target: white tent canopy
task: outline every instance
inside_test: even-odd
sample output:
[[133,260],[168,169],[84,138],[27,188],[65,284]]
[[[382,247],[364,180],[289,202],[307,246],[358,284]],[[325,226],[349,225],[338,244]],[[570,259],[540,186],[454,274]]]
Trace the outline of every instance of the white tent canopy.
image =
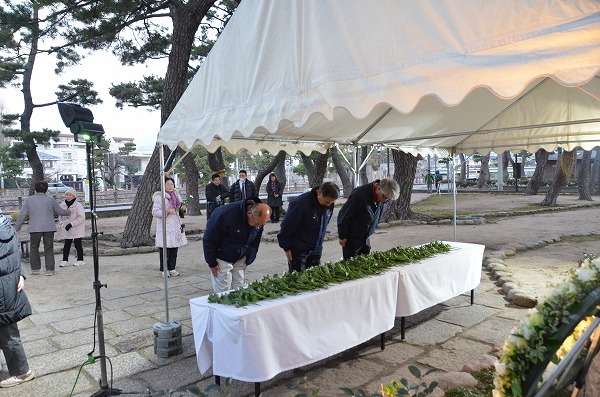
[[434,148],[454,152],[495,151],[562,147],[569,150],[579,146],[588,149],[600,144],[600,0],[553,1],[549,0],[372,0],[366,3],[359,0],[334,1],[314,0],[243,0],[203,65],[159,132],[158,142],[174,148],[178,145],[186,149],[199,144],[212,151],[221,146],[235,153],[240,149],[297,152],[324,151],[333,144],[386,144],[414,152],[424,152]]

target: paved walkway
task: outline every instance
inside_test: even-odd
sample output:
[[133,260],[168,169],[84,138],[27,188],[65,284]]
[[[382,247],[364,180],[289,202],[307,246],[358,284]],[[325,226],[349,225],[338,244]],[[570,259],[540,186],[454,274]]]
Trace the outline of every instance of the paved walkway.
[[[299,390],[289,390],[294,378],[306,376],[310,387],[319,387],[321,397],[343,396],[338,387],[361,387],[373,393],[383,384],[409,375],[407,366],[414,363],[421,368],[437,368],[443,371],[431,375],[430,381],[458,377],[451,371],[462,371],[466,364],[485,367],[493,361],[492,356],[526,310],[508,302],[486,272],[482,272],[482,281],[476,292],[476,302],[471,307],[467,295],[454,298],[408,319],[406,341],[400,341],[400,321],[387,335],[385,351],[380,351],[378,338],[318,363],[281,374],[262,385],[263,396],[295,396]],[[110,359],[114,386],[128,392],[150,390],[154,396],[156,391],[198,383],[202,390],[213,382],[211,373],[201,376],[196,366],[188,300],[211,292],[209,272],[203,261],[200,236],[192,236],[189,245],[181,249],[178,264],[181,276],[168,279],[170,319],[180,321],[183,326],[183,354],[165,359],[157,357],[153,350],[153,324],[166,321],[164,281],[158,271],[158,256],[157,252],[120,256],[99,256],[100,281],[108,286],[101,290],[105,326],[106,354]],[[38,376],[34,381],[0,392],[1,396],[68,396],[77,379],[74,396],[89,396],[99,389],[100,363],[84,366],[78,378],[79,370],[93,348],[98,355],[98,346],[94,344],[94,294],[92,283],[94,278],[91,254],[86,253],[86,266],[58,268],[55,276],[32,276],[27,279],[26,289],[35,313],[19,324],[31,367]],[[486,244],[489,250],[538,242],[550,236],[600,233],[597,207],[571,211],[537,214],[515,218],[506,218],[492,224],[458,226],[458,241]],[[452,225],[404,225],[381,229],[372,239],[374,250],[384,250],[398,245],[409,246],[436,240],[453,240]],[[268,274],[283,272],[287,267],[283,254],[275,242],[265,241],[261,246],[257,260],[249,269],[249,278],[253,280]],[[231,390],[210,394],[217,396],[253,396],[253,384],[234,381]],[[325,245],[325,260],[339,260],[342,251],[333,236]],[[119,220],[99,219],[99,231],[115,232]],[[202,227],[206,220],[201,217],[187,217],[190,227]],[[267,224],[267,235],[273,237],[279,225]],[[0,374],[0,380],[8,376],[5,367]]]

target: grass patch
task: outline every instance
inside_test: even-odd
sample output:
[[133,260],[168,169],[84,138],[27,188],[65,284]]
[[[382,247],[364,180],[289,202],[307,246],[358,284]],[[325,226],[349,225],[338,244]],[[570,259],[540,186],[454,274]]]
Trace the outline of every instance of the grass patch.
[[577,243],[581,243],[590,242],[600,241],[600,234],[591,234],[593,235],[577,236],[569,236],[561,238],[561,242]]
[[493,382],[495,370],[492,366],[472,374],[477,381],[477,385],[473,388],[460,387],[446,391],[445,396],[452,397],[492,397],[492,390],[494,389]]
[[[432,195],[427,198],[411,205],[411,208],[413,212],[426,215],[437,218],[451,218],[453,215],[453,197],[449,195]],[[473,211],[462,211],[457,209],[457,215],[469,215]]]

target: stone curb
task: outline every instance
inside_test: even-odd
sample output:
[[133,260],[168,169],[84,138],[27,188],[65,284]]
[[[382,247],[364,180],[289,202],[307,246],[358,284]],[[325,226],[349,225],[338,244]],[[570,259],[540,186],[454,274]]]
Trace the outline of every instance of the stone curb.
[[527,308],[532,308],[538,305],[538,299],[531,294],[526,292],[514,280],[510,269],[503,260],[512,256],[516,256],[518,252],[533,249],[538,249],[547,245],[557,243],[565,238],[583,236],[597,236],[598,234],[591,232],[589,233],[576,233],[548,238],[535,242],[525,243],[521,243],[515,246],[508,246],[500,250],[489,252],[485,252],[482,263],[482,268],[487,270],[491,277],[496,280],[496,284],[501,288],[503,293],[506,294],[508,300],[512,301],[516,305]]

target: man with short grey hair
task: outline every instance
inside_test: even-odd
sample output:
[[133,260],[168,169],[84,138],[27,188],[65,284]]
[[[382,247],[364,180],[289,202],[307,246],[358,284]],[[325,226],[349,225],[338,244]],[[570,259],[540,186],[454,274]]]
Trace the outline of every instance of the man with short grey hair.
[[370,253],[370,237],[375,230],[386,208],[386,203],[390,200],[396,200],[399,195],[399,186],[397,182],[392,179],[385,178],[380,180],[376,180],[372,182],[354,189],[341,209],[337,217],[338,227],[338,234],[339,242],[342,247],[343,255],[343,259],[346,260],[358,255]]

